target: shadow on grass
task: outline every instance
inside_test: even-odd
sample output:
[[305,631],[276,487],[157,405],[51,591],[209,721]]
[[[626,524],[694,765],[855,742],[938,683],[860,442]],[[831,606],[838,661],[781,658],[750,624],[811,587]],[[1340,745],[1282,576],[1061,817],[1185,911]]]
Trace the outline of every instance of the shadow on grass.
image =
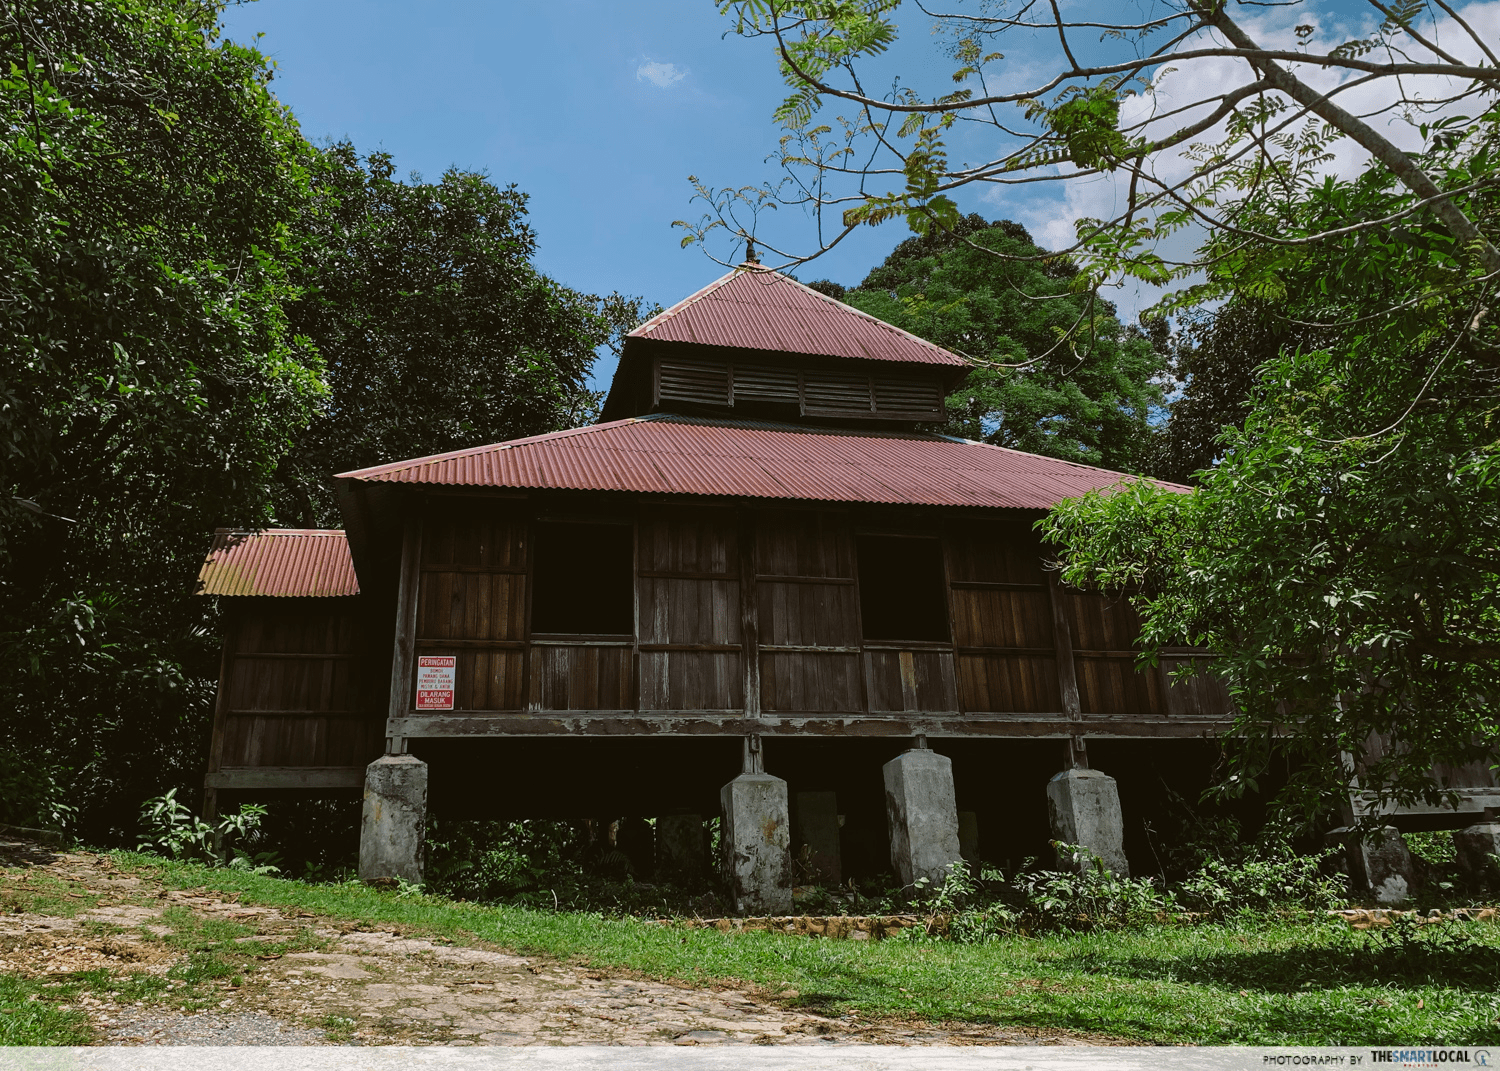
[[1272,993],[1353,987],[1429,986],[1491,989],[1500,981],[1500,945],[1481,939],[1496,936],[1488,930],[1482,934],[1474,929],[1482,923],[1451,922],[1422,924],[1404,918],[1388,929],[1371,931],[1321,930],[1313,932],[1324,940],[1310,940],[1289,948],[1222,947],[1213,951],[1185,952],[1170,958],[1144,956],[1112,957],[1095,954],[1069,957],[1072,966],[1082,972],[1257,990]]

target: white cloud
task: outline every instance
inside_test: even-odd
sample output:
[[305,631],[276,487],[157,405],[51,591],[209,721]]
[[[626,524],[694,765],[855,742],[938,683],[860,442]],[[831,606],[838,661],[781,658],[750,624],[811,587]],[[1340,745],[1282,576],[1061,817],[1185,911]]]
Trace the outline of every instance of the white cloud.
[[650,61],[640,65],[636,72],[637,80],[651,83],[661,89],[668,89],[687,76],[688,70],[669,63]]
[[[1075,220],[1084,217],[1109,219],[1124,208],[1127,178],[1118,173],[1068,181],[1048,194],[1022,195],[1016,187],[998,187],[982,198],[1025,224],[1042,247],[1067,248],[1076,241]],[[1178,65],[1176,71],[1160,78],[1154,95],[1131,98],[1121,108],[1122,127],[1213,97],[1228,85],[1245,82],[1249,76],[1244,62],[1221,56]],[[1315,34],[1307,43],[1311,50],[1325,51],[1350,38],[1371,31],[1373,24],[1336,20],[1333,5],[1324,3],[1324,18],[1315,18],[1307,8],[1297,9],[1294,17],[1278,11],[1259,19],[1242,19],[1248,32],[1269,47],[1295,49],[1300,45],[1292,29],[1296,21],[1316,24]],[[1390,107],[1395,86],[1389,78],[1354,86],[1339,95],[1339,103],[1355,114],[1379,113],[1370,121],[1388,138],[1409,151],[1420,148],[1421,136]],[[1365,168],[1369,154],[1349,137],[1330,146],[1331,158],[1319,170],[1348,180]],[[1500,2],[1482,0],[1462,6],[1460,13],[1485,40],[1500,40]],[[1478,46],[1449,18],[1439,18],[1431,32],[1462,59],[1473,64],[1484,60]],[[1162,290],[1128,281],[1123,290],[1110,295],[1127,319],[1162,297]],[[1410,94],[1433,100],[1461,91],[1465,82],[1438,75],[1406,79],[1404,87]],[[1156,251],[1172,260],[1190,260],[1204,233],[1200,226],[1191,226],[1163,240]],[[1160,154],[1154,162],[1154,174],[1166,184],[1181,181],[1193,171],[1194,163],[1181,154],[1174,152]],[[1315,88],[1331,90],[1358,77],[1353,73],[1295,64],[1298,75]],[[1202,107],[1146,128],[1147,133],[1160,133],[1159,126],[1176,125],[1206,110]],[[1223,123],[1194,140],[1211,143],[1224,136]],[[1462,106],[1443,106],[1438,113],[1452,114]],[[1427,59],[1420,47],[1413,47],[1414,59]]]

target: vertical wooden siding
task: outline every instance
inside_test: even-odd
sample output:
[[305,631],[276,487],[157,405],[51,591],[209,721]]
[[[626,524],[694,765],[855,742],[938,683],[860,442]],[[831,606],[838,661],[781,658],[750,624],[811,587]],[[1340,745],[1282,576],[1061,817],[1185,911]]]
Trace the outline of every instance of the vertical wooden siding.
[[860,668],[861,633],[852,534],[847,513],[826,510],[764,509],[757,513],[755,559],[761,671],[761,705],[765,712],[857,712],[865,709]]
[[1085,714],[1164,714],[1165,710],[1160,674],[1154,671],[1138,672],[1135,665],[1136,646],[1140,625],[1138,616],[1125,597],[1073,591],[1063,591],[1064,609],[1072,631],[1081,709]]
[[640,704],[642,710],[732,710],[741,708],[743,688],[740,551],[736,512],[731,509],[694,509],[649,505],[641,508],[638,532],[638,617]]
[[247,599],[235,606],[226,647],[219,755],[210,757],[214,767],[360,766],[380,753],[383,725],[372,703],[375,697],[367,673],[358,599]]
[[[1047,555],[1026,520],[951,520],[941,531],[951,618],[951,643],[868,643],[862,636],[855,534],[849,512],[835,509],[692,506],[643,503],[636,510],[636,632],[633,638],[532,637],[527,630],[528,538],[535,506],[520,501],[458,504],[429,509],[424,525],[416,643],[418,652],[457,656],[456,710],[539,710],[735,711],[744,706],[746,621],[756,628],[760,708],[769,713],[1057,713],[1061,708],[1051,606],[1042,564]],[[1161,672],[1137,673],[1132,660],[1139,624],[1127,603],[1095,594],[1063,592],[1064,612],[1071,635],[1082,712],[1126,715],[1220,713],[1228,708],[1223,686],[1207,679],[1171,687]]]
[[956,655],[959,703],[965,712],[1055,713],[1061,709],[1050,602],[1042,569],[1043,550],[1024,522],[990,522],[958,522],[948,525],[946,544]]
[[507,502],[435,502],[428,507],[423,529],[415,646],[417,655],[449,654],[456,656],[455,710],[517,709],[523,705],[525,694],[526,577],[527,513]]

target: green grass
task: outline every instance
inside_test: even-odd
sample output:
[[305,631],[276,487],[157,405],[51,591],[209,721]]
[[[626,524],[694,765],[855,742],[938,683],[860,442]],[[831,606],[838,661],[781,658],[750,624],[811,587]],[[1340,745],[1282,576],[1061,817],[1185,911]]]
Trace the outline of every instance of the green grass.
[[87,1025],[87,1018],[82,1012],[61,1010],[53,1005],[57,991],[43,988],[43,983],[10,975],[0,975],[0,1046],[82,1045],[91,1042],[92,1034]]
[[543,954],[683,981],[752,983],[771,993],[797,990],[790,1002],[829,1015],[916,1017],[1108,1035],[1142,1042],[1275,1045],[1416,1044],[1500,1044],[1500,927],[1485,923],[1454,924],[1411,944],[1355,933],[1340,921],[1262,921],[1193,925],[1160,925],[1116,932],[1009,938],[989,945],[968,946],[932,941],[859,942],[670,928],[636,920],[457,903],[434,897],[396,895],[355,885],[313,885],[121,854],[115,860],[178,887],[238,892],[243,902],[298,910],[466,943],[475,939],[523,953]]

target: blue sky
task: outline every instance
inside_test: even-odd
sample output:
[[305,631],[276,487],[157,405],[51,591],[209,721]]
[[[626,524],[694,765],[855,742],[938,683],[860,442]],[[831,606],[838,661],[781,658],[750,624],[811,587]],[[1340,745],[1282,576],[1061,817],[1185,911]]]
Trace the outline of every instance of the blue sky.
[[[589,292],[639,294],[666,307],[723,272],[696,248],[682,249],[672,220],[700,216],[687,176],[721,187],[754,184],[777,173],[766,161],[781,133],[770,116],[784,92],[768,42],[738,38],[712,0],[564,0],[552,3],[359,0],[260,0],[230,7],[223,16],[227,36],[259,47],[279,65],[273,89],[294,111],[311,140],[350,139],[361,152],[391,152],[399,170],[436,178],[448,166],[485,171],[499,184],[515,183],[531,196],[531,220],[539,235],[538,267],[562,283]],[[1071,243],[1074,219],[1117,212],[1120,191],[1110,178],[1071,184],[961,191],[960,209],[1022,221],[1044,247],[1059,248]],[[910,4],[897,13],[901,39],[884,60],[861,68],[871,92],[885,93],[895,72],[929,92],[940,91],[954,65],[934,43],[929,20]],[[901,222],[859,231],[797,274],[855,284],[909,233]],[[1345,39],[1366,16],[1352,0],[1314,0],[1294,8],[1250,8],[1240,15],[1258,20],[1257,31],[1285,37],[1295,21],[1315,17],[1332,42]],[[1057,69],[1052,39],[1009,38],[1005,68],[1028,85]],[[952,135],[953,162],[992,158],[994,132],[981,127],[969,138],[960,126]],[[811,224],[783,208],[773,221],[776,235],[802,250],[813,244]],[[1126,318],[1161,295],[1148,287],[1110,291]],[[1173,75],[1186,100],[1214,92],[1217,74]],[[1151,0],[1112,0],[1125,13],[1150,6]],[[605,385],[614,368],[604,359],[595,371],[595,385]],[[1179,235],[1183,254],[1197,243]]]
[[[279,64],[272,90],[293,109],[310,140],[349,138],[362,151],[391,151],[401,174],[413,170],[434,179],[450,165],[487,171],[497,183],[516,183],[531,196],[531,219],[539,234],[538,267],[566,285],[593,292],[619,290],[670,305],[723,272],[699,251],[681,249],[672,220],[698,217],[687,175],[721,186],[754,183],[771,173],[764,161],[779,136],[770,114],[784,92],[767,44],[723,36],[730,26],[710,0],[660,0],[654,3],[335,2],[331,0],[261,0],[226,10],[225,35],[260,48]],[[858,235],[798,274],[856,284],[907,232],[892,225]],[[908,61],[948,65],[924,47],[926,33],[917,32]]]

